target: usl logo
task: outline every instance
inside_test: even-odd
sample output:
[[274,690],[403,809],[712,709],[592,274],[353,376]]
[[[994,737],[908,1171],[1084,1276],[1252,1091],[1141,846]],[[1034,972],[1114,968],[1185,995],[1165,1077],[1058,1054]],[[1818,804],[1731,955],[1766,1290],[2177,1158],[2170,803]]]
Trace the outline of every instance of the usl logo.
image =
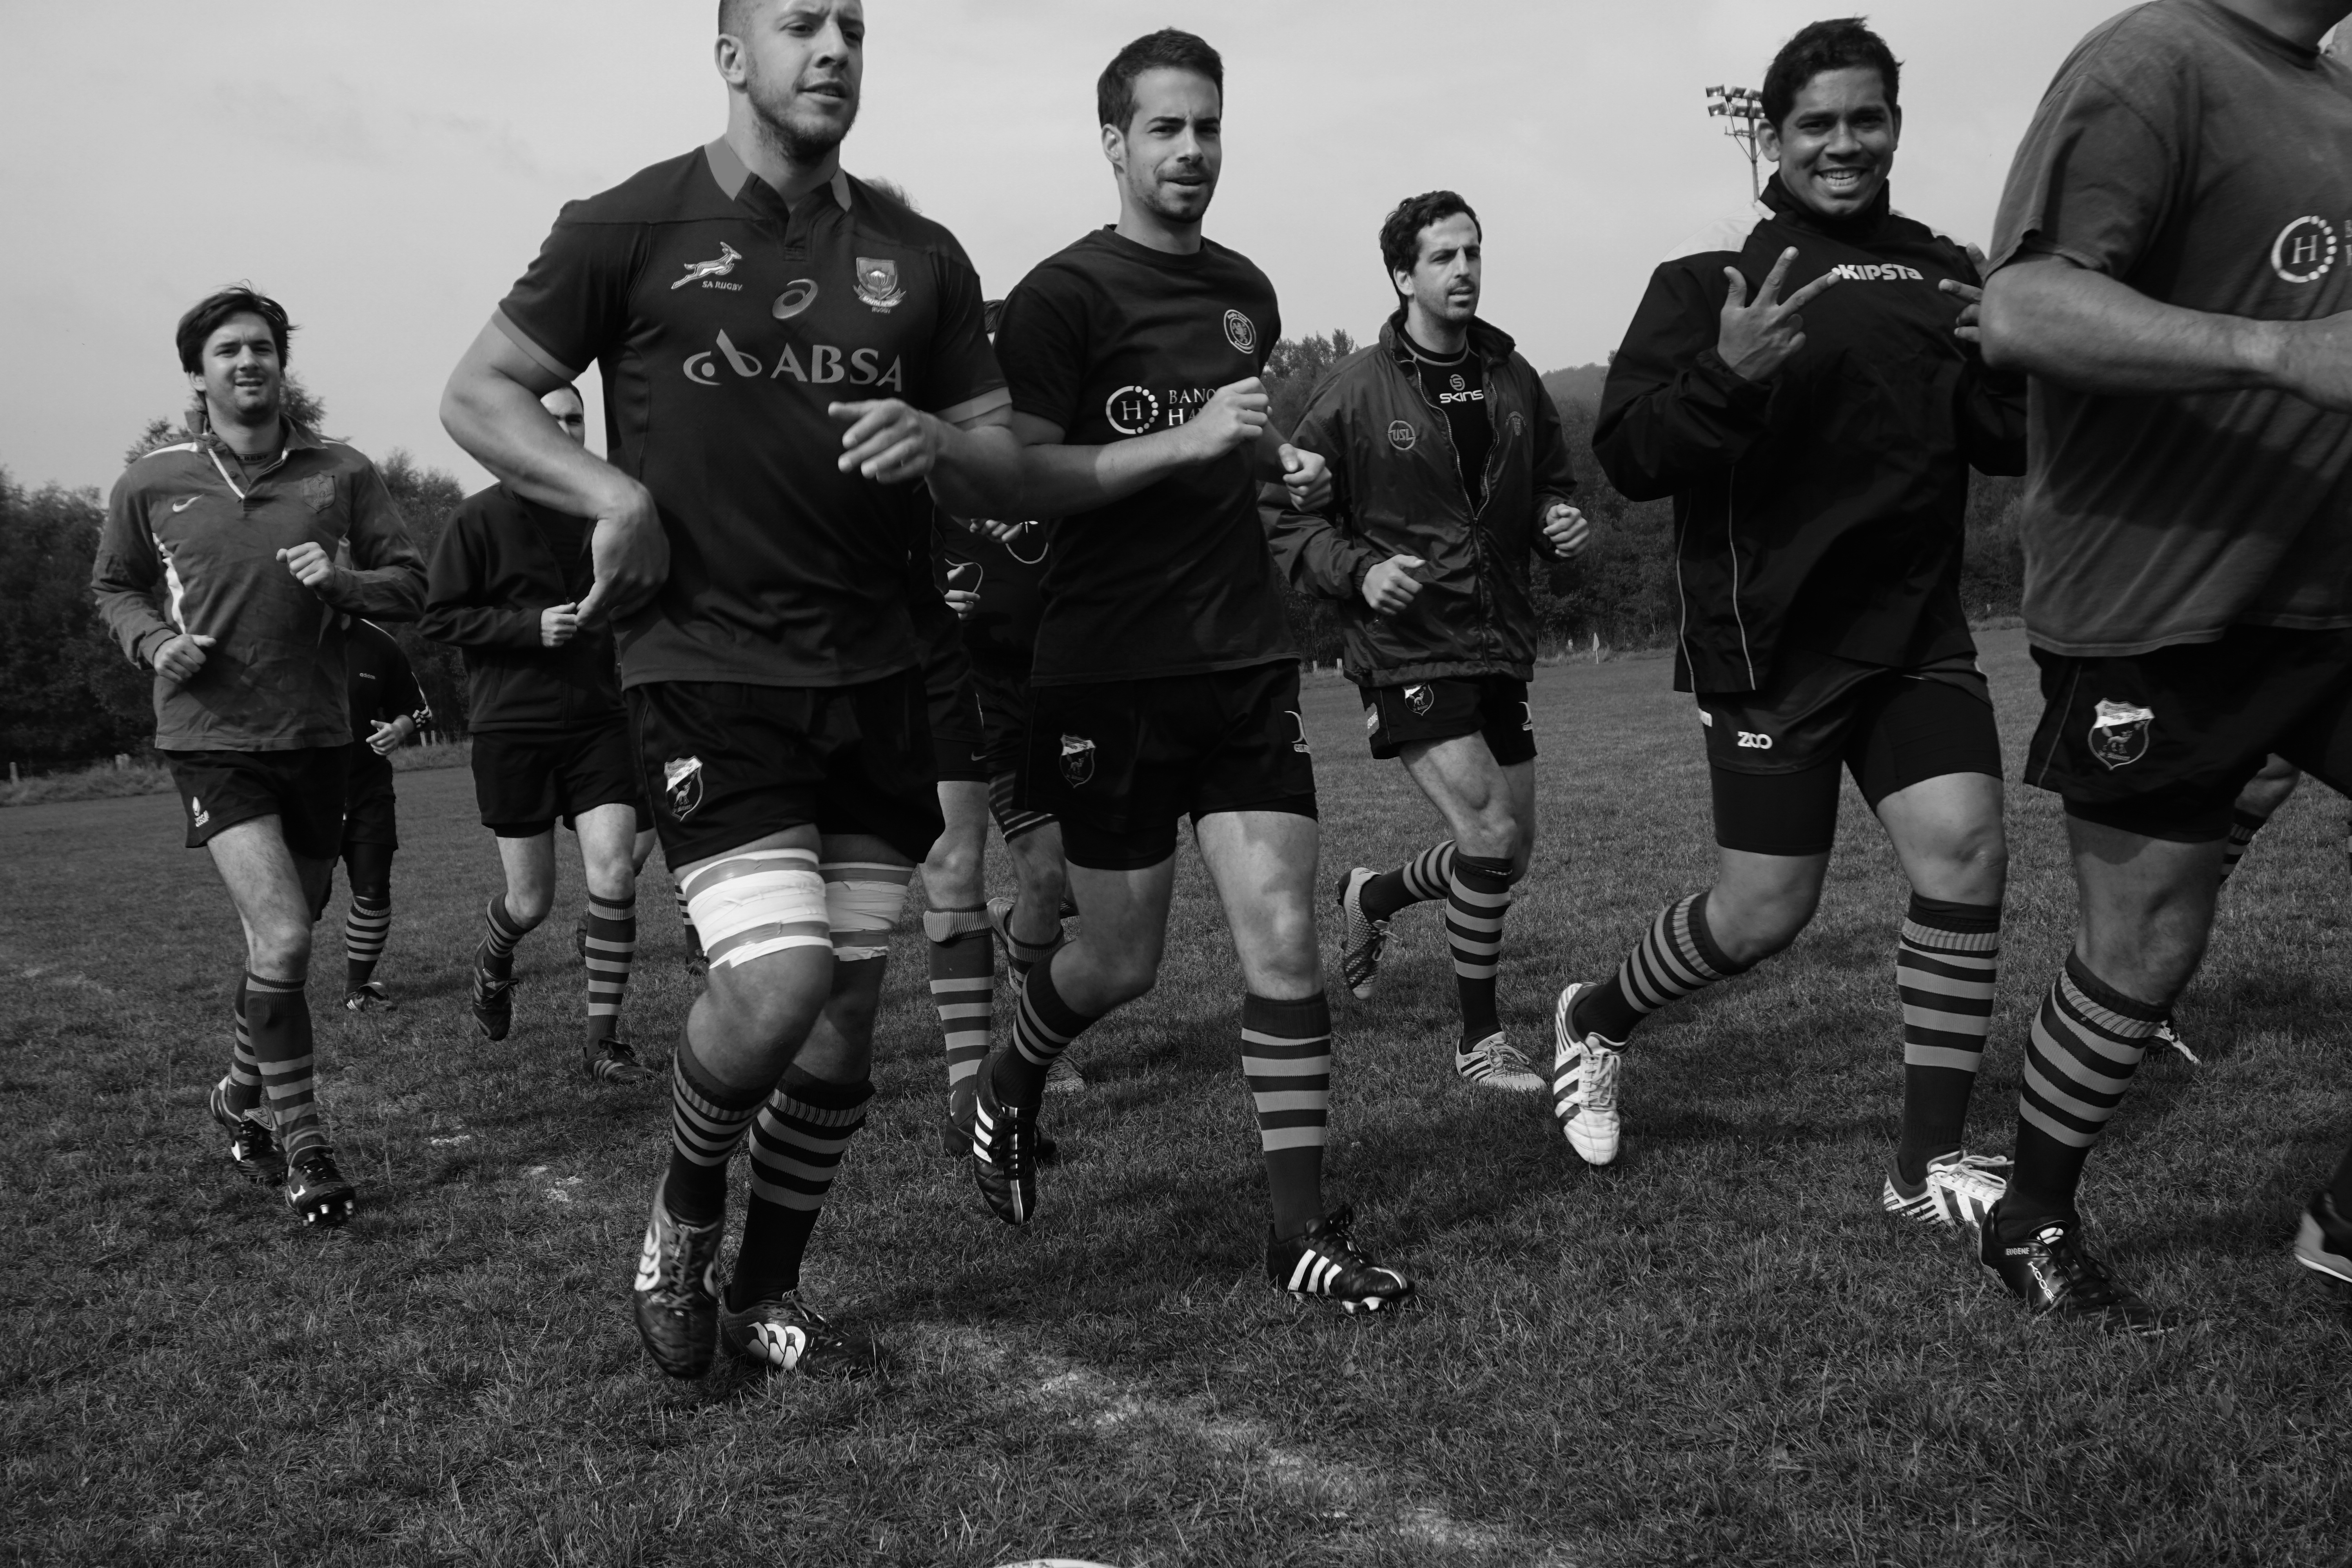
[[2295,218],[2283,229],[2271,248],[2271,264],[2276,275],[2284,281],[2299,285],[2316,281],[2331,270],[2338,257],[2339,240],[2334,226],[2319,216],[2308,215]]
[[1843,264],[1829,268],[1830,274],[1850,281],[1896,280],[1925,281],[1925,274],[1916,269],[1895,264]]
[[1245,354],[1253,353],[1257,342],[1257,332],[1254,323],[1248,317],[1237,310],[1228,310],[1223,315],[1223,329],[1229,342],[1236,351]]
[[1129,385],[1118,389],[1107,399],[1105,412],[1107,422],[1121,435],[1133,436],[1146,433],[1157,424],[1161,410],[1158,396],[1142,385]]
[[860,300],[877,311],[887,313],[904,299],[905,291],[899,281],[896,259],[858,257],[856,261],[856,291]]
[[690,816],[704,801],[703,765],[698,756],[669,759],[664,765],[665,800],[674,818],[682,822]]
[[1414,447],[1417,438],[1417,429],[1409,422],[1401,420],[1391,423],[1387,431],[1388,440],[1394,449],[1400,452],[1409,452]]
[[685,263],[686,274],[670,286],[675,290],[698,280],[720,278],[730,275],[743,257],[730,246],[722,241],[720,256],[715,259]]
[[722,383],[719,366],[722,361],[737,376],[746,379],[792,379],[807,385],[850,385],[904,390],[902,361],[895,356],[886,369],[881,363],[879,351],[870,348],[845,349],[829,344],[803,345],[798,351],[789,342],[781,345],[772,369],[759,358],[740,349],[723,329],[717,335],[717,348],[689,356],[682,366],[687,378],[699,385],[715,386]]
[[2087,739],[2093,756],[2111,771],[2138,761],[2147,750],[2155,715],[2151,708],[2101,700],[2095,703],[2095,715]]

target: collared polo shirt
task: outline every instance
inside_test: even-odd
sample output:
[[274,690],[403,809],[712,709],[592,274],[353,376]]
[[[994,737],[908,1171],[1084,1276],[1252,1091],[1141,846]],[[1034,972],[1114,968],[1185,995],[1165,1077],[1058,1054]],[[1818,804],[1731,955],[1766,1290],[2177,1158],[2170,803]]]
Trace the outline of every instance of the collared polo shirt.
[[550,372],[572,379],[595,363],[604,378],[608,458],[651,490],[670,544],[670,574],[659,594],[618,626],[625,686],[677,680],[824,688],[865,682],[913,667],[918,647],[905,601],[907,494],[836,468],[846,424],[826,414],[832,403],[896,398],[954,422],[986,414],[1010,402],[984,331],[982,290],[975,270],[950,232],[844,174],[789,206],[720,140],[563,208],[541,254],[498,310],[497,324]]

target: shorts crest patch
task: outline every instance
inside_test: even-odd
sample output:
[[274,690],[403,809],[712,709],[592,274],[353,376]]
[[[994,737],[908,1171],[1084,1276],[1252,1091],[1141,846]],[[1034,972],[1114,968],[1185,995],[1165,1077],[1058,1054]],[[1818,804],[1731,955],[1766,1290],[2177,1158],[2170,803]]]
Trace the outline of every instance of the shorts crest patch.
[[2108,769],[2115,770],[2140,760],[2147,752],[2156,714],[2149,708],[2101,700],[2095,703],[2095,716],[2087,738],[2092,754]]
[[704,765],[698,757],[669,759],[664,765],[665,801],[674,820],[683,821],[691,816],[704,801],[702,769]]
[[1228,310],[1223,316],[1223,329],[1229,342],[1236,351],[1245,354],[1253,353],[1258,341],[1255,323],[1244,314],[1237,310]]
[[1097,754],[1096,743],[1092,740],[1064,733],[1061,737],[1060,766],[1066,783],[1074,788],[1085,785],[1094,775]]
[[1426,716],[1433,708],[1435,695],[1433,688],[1426,682],[1406,686],[1403,689],[1404,700],[1416,716]]
[[1388,426],[1387,437],[1393,448],[1400,452],[1408,452],[1413,449],[1417,439],[1416,427],[1409,422],[1398,419]]

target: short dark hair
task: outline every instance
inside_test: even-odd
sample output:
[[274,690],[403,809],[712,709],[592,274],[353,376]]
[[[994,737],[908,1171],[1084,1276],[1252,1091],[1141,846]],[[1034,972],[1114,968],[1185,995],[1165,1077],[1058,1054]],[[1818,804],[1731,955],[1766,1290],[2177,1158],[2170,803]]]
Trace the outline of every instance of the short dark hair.
[[1451,190],[1437,190],[1407,198],[1388,215],[1381,227],[1380,243],[1386,273],[1393,287],[1393,273],[1402,270],[1410,271],[1418,262],[1418,237],[1423,229],[1455,215],[1466,216],[1478,226],[1483,240],[1483,228],[1473,207],[1461,196]]
[[740,37],[748,21],[747,14],[755,0],[719,0],[717,14],[717,34],[724,36]]
[[268,327],[281,363],[289,359],[289,341],[294,329],[282,307],[277,301],[255,290],[250,285],[242,283],[220,289],[195,304],[180,319],[175,331],[175,343],[184,371],[194,374],[200,367],[203,347],[214,331],[233,317],[242,314],[258,315]]
[[1141,74],[1159,68],[1189,71],[1205,78],[1217,89],[1221,102],[1223,85],[1222,59],[1217,51],[1198,36],[1175,28],[1165,28],[1133,40],[1120,50],[1105,68],[1097,81],[1098,124],[1126,131],[1135,108],[1134,82]]
[[1884,39],[1868,26],[1864,17],[1850,17],[1815,22],[1801,30],[1780,47],[1765,76],[1760,94],[1765,117],[1777,130],[1792,110],[1797,98],[1814,77],[1826,72],[1848,68],[1870,68],[1880,74],[1889,109],[1899,108],[1900,64]]

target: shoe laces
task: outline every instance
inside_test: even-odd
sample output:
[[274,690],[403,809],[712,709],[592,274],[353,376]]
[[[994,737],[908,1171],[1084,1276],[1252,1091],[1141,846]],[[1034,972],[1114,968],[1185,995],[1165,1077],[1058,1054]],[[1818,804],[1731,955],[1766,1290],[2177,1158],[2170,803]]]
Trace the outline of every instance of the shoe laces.
[[2102,1263],[2084,1250],[2074,1225],[2045,1226],[2035,1237],[2048,1254],[2063,1283],[2063,1300],[2093,1309],[2125,1304],[2126,1293],[2116,1285]]
[[306,1184],[312,1185],[341,1182],[342,1178],[331,1149],[323,1145],[313,1145],[292,1157],[291,1163],[304,1177]]
[[2004,1188],[2011,1162],[2002,1156],[1965,1153],[1930,1162],[1928,1174],[1943,1173],[1949,1184],[1981,1188],[1998,1184]]
[[1492,1073],[1523,1073],[1535,1076],[1534,1065],[1519,1049],[1502,1038],[1494,1038],[1481,1044],[1472,1054],[1486,1060]]
[[1582,1090],[1581,1102],[1586,1109],[1598,1111],[1614,1110],[1616,1103],[1618,1080],[1622,1059],[1616,1051],[1597,1044],[1598,1037],[1588,1037],[1582,1047],[1585,1059],[1580,1074]]

